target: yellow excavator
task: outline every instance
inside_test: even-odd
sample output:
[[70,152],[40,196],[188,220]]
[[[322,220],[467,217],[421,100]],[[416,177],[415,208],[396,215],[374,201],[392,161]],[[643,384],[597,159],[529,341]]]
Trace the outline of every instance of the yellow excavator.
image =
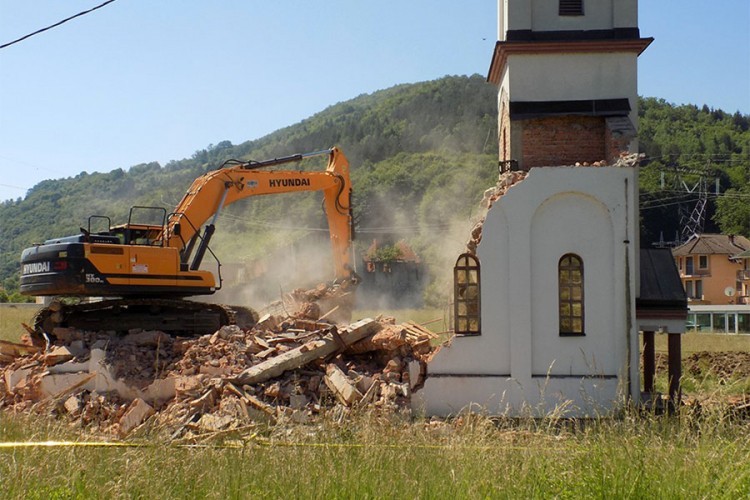
[[[237,323],[247,327],[257,320],[257,314],[252,310],[186,300],[185,297],[212,294],[221,288],[221,265],[217,262],[217,275],[200,267],[207,251],[212,253],[209,245],[222,208],[247,197],[293,192],[322,191],[329,226],[335,280],[356,280],[351,261],[352,224],[351,185],[348,160],[338,148],[325,150],[260,161],[229,160],[217,170],[209,172],[196,179],[172,213],[157,207],[132,207],[126,224],[112,226],[109,217],[91,216],[80,234],[49,240],[24,250],[21,259],[20,293],[34,296],[105,297],[105,300],[73,304],[68,301],[55,301],[37,314],[34,331],[40,336],[51,334],[55,327],[74,327],[83,329],[124,331],[137,328],[196,334],[212,332],[224,325]],[[328,164],[325,171],[273,170],[269,168],[328,154]],[[157,214],[160,223],[146,224],[133,222],[134,214],[144,210]],[[106,228],[102,231],[92,231],[92,223]]]

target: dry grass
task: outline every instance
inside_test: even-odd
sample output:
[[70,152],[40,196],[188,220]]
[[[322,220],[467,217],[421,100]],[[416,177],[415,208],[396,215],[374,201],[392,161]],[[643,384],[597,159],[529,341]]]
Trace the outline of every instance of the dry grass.
[[39,306],[32,304],[0,304],[0,340],[5,340],[13,342],[19,342],[21,335],[26,332],[20,323],[31,324],[33,317],[39,308]]
[[[179,447],[162,436],[142,433],[129,442],[143,447],[119,448],[82,448],[78,447],[0,448],[0,490],[3,498],[291,498],[453,498],[686,498],[747,498],[750,494],[750,427],[741,416],[721,406],[696,411],[683,407],[677,416],[668,417],[627,410],[616,418],[576,421],[549,418],[537,420],[492,419],[472,414],[446,422],[414,419],[407,415],[384,416],[368,412],[341,418],[333,412],[312,425],[259,426],[243,434],[227,435],[202,447]],[[97,438],[69,425],[64,417],[0,414],[0,441],[92,440]],[[743,349],[749,339],[739,336],[691,334],[684,337],[683,352]],[[32,309],[0,307],[0,338],[17,340],[22,330],[18,324],[31,318]],[[443,311],[389,311],[398,321],[413,320],[424,323],[441,316]],[[358,312],[370,316],[374,311]]]
[[[414,420],[399,415],[388,417],[367,413],[340,420],[329,416],[315,425],[259,428],[254,435],[234,435],[230,439],[195,448],[180,447],[158,438],[134,442],[143,448],[28,448],[0,451],[0,489],[6,498],[91,498],[95,497],[156,498],[667,498],[747,498],[750,493],[750,428],[722,413],[696,415],[687,413],[671,417],[626,413],[619,418],[584,421],[491,419],[474,415],[445,422]],[[35,431],[13,431],[13,427],[38,425],[35,421],[0,417],[0,435],[14,434],[47,438],[55,434],[54,425]],[[71,431],[58,422],[60,436],[71,435]]]

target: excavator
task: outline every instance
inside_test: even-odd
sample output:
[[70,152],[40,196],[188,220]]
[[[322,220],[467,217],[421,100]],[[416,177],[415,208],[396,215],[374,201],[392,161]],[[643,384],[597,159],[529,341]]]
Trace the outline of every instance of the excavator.
[[[185,297],[213,294],[222,287],[221,265],[217,259],[217,274],[201,268],[206,252],[214,255],[209,245],[222,209],[239,200],[250,197],[295,192],[322,191],[329,228],[335,280],[357,281],[351,263],[352,224],[351,185],[348,160],[338,147],[325,150],[262,161],[227,160],[220,168],[196,178],[172,213],[158,207],[131,207],[127,223],[112,227],[109,217],[92,215],[79,234],[48,240],[22,251],[20,292],[25,295],[67,298],[54,300],[37,314],[33,330],[37,339],[51,336],[55,327],[72,327],[89,330],[125,331],[136,328],[193,334],[212,333],[224,325],[233,324],[248,327],[259,319],[253,310],[189,300]],[[329,156],[325,171],[275,170],[270,168],[323,155]],[[144,212],[159,223],[138,223],[133,216]],[[91,225],[104,229],[95,232]],[[104,300],[81,300],[100,297]]]

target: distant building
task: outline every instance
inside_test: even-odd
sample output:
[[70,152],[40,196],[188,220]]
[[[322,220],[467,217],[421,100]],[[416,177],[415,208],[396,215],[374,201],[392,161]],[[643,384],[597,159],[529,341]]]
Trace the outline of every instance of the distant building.
[[357,291],[357,304],[363,308],[370,308],[374,305],[386,308],[417,308],[423,306],[423,293],[427,280],[426,270],[420,258],[404,240],[399,241],[392,245],[387,245],[374,240],[362,257],[362,267],[360,272],[361,282]]
[[736,277],[737,283],[737,292],[736,303],[740,304],[750,304],[750,249],[742,252],[736,255],[732,259],[740,264],[741,269],[737,271]]
[[685,243],[672,250],[688,300],[691,305],[723,305],[747,303],[747,298],[750,293],[750,280],[744,279],[750,272],[746,271],[749,266],[747,258],[734,258],[738,255],[750,249],[750,240],[742,236],[715,234],[701,234],[694,236]]

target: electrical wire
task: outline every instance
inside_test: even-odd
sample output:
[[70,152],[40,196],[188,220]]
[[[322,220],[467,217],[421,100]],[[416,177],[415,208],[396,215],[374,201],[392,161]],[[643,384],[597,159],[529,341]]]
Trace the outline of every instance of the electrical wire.
[[51,29],[59,26],[71,20],[84,15],[88,14],[105,6],[109,4],[114,2],[116,0],[107,0],[101,4],[90,9],[79,13],[62,20],[56,23],[21,37],[17,39],[7,43],[0,45],[0,49],[5,48],[20,42],[38,34],[42,33]]

